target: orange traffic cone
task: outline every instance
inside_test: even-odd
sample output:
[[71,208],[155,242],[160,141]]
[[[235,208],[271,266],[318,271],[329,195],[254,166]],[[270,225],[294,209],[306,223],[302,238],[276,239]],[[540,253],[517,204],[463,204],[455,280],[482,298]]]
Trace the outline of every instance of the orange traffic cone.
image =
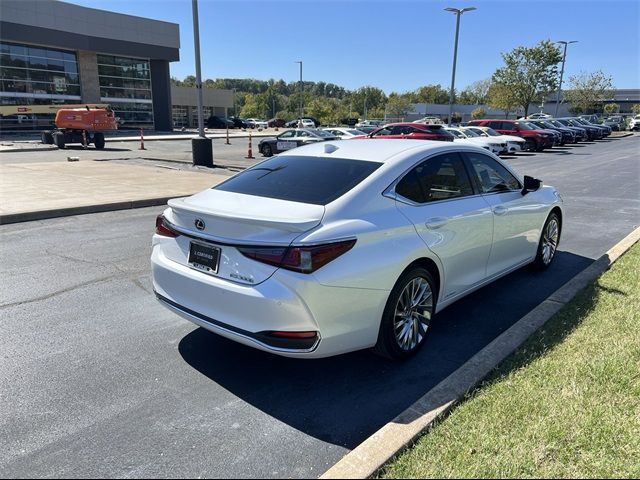
[[139,150],[146,150],[146,148],[144,146],[143,128],[140,128],[140,145]]
[[248,155],[244,158],[248,159],[252,159],[256,158],[252,155],[252,138],[251,133],[250,131],[249,136]]

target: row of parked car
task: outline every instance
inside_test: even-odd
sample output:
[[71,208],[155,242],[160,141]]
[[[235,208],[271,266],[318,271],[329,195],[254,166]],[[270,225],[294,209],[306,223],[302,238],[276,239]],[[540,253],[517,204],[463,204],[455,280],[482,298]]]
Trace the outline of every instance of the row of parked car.
[[329,140],[377,138],[451,141],[479,146],[498,155],[515,153],[523,151],[539,152],[552,147],[604,138],[612,134],[612,128],[606,125],[593,124],[586,120],[578,117],[531,119],[522,120],[482,119],[454,126],[425,123],[392,123],[376,127],[368,125],[358,127],[294,128],[274,137],[263,138],[258,145],[260,153],[266,157],[306,144]]
[[[640,115],[636,115],[630,118],[628,118],[622,115],[615,115],[607,117],[603,117],[596,114],[585,114],[578,117],[592,124],[601,125],[610,127],[614,131],[625,131],[627,128],[631,131],[640,129]],[[543,120],[554,119],[551,115],[543,113],[535,113],[527,117],[526,120],[536,119]]]

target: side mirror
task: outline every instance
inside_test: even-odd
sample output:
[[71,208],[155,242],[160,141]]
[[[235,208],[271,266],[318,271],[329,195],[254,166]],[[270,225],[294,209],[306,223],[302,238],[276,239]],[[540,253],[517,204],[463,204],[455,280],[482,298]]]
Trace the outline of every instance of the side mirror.
[[524,186],[521,192],[523,196],[530,192],[536,191],[542,186],[542,181],[538,179],[534,178],[530,176],[524,176]]

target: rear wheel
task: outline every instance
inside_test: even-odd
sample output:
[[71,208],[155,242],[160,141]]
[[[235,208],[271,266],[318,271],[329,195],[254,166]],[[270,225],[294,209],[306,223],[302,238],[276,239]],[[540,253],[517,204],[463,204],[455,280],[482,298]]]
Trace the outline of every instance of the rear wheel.
[[555,256],[560,238],[561,230],[561,224],[560,219],[557,213],[553,212],[549,216],[542,231],[536,257],[532,265],[536,270],[545,270],[550,266]]
[[65,140],[64,133],[60,132],[57,132],[52,135],[53,139],[53,141],[58,148],[60,149],[64,149],[65,147]]
[[53,138],[52,132],[50,131],[43,131],[41,134],[41,143],[50,145],[54,143]]
[[103,149],[105,146],[105,141],[104,134],[100,132],[95,132],[93,138],[93,142],[96,149]]
[[435,283],[430,272],[423,267],[415,267],[403,274],[399,279],[391,292],[382,316],[378,339],[374,352],[385,357],[393,359],[405,359],[415,354],[425,343],[434,309],[437,293],[435,287]]
[[272,149],[270,145],[268,144],[264,144],[262,148],[262,152],[264,156],[269,157],[273,155]]

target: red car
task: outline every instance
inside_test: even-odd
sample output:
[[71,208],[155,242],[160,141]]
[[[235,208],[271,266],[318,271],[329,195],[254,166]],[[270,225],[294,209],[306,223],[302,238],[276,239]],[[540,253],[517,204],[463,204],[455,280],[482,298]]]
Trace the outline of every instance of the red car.
[[526,142],[525,149],[529,151],[541,151],[545,148],[552,148],[554,141],[554,137],[553,133],[541,130],[530,124],[526,121],[518,120],[484,119],[480,120],[473,120],[468,123],[469,126],[481,126],[491,128],[504,135],[514,135],[524,138]]
[[270,127],[275,127],[277,128],[284,127],[286,123],[286,120],[279,118],[272,118],[267,121],[267,126]]
[[427,140],[452,141],[455,137],[444,129],[442,125],[431,125],[415,123],[392,123],[383,126],[373,131],[367,135],[354,137],[352,139],[380,138],[391,139],[408,139]]

